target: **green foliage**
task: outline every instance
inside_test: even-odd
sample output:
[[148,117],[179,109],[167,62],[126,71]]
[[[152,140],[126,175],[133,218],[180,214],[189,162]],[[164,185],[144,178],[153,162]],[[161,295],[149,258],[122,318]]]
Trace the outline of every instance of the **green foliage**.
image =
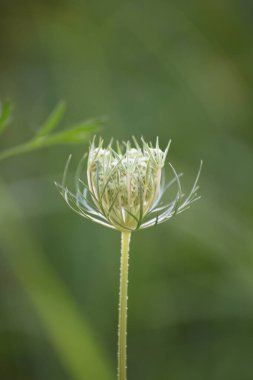
[[4,131],[10,121],[11,115],[12,106],[10,101],[8,100],[6,100],[3,104],[2,106],[0,102],[0,134]]
[[[53,111],[42,126],[39,129],[36,135],[29,141],[17,146],[5,150],[0,153],[0,161],[10,157],[36,150],[55,145],[64,144],[77,144],[85,142],[92,134],[99,130],[102,124],[102,120],[100,119],[88,120],[72,125],[67,129],[56,133],[52,133],[58,126],[63,117],[65,110],[65,104],[61,101]],[[3,109],[0,118],[0,132],[6,127],[10,119],[12,106],[10,102],[4,102]]]

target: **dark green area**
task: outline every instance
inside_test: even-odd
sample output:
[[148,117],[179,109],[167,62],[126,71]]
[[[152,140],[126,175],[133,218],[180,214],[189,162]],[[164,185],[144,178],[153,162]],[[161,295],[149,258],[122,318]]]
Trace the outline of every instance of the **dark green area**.
[[[2,110],[0,120],[0,152],[31,140],[62,98],[68,106],[59,130],[52,131],[63,110],[63,104],[49,121],[43,132],[60,133],[83,120],[108,120],[101,133],[108,141],[112,136],[119,140],[142,135],[153,142],[158,134],[162,148],[172,139],[169,159],[178,171],[183,173],[183,190],[189,191],[202,158],[204,165],[200,181],[202,199],[188,211],[167,223],[133,235],[130,256],[128,357],[129,380],[251,380],[253,376],[253,227],[252,178],[253,160],[253,8],[250,1],[187,0],[129,1],[33,1],[1,0],[0,45],[0,100],[11,99],[14,104],[13,117],[8,121],[8,102]],[[44,149],[9,158],[0,163],[0,378],[4,380],[107,380],[116,378],[116,357],[120,234],[85,221],[69,210],[54,187],[53,180],[60,180],[68,154],[73,153],[72,170],[88,146],[86,142],[80,145],[51,145]]]

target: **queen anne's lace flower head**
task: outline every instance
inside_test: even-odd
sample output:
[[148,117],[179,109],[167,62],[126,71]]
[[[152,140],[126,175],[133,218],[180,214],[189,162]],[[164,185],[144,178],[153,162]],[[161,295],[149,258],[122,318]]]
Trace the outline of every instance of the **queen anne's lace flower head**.
[[[197,184],[202,164],[202,162],[192,190],[186,198],[182,193],[179,176],[170,163],[173,174],[173,178],[166,184],[165,177],[165,163],[170,143],[163,152],[159,147],[158,138],[155,146],[147,143],[142,139],[142,147],[133,137],[134,147],[132,147],[129,141],[122,144],[123,148],[117,142],[117,150],[113,150],[111,142],[105,149],[101,139],[96,147],[95,137],[90,145],[87,161],[87,184],[83,183],[85,155],[80,162],[76,172],[75,193],[71,192],[66,186],[66,178],[70,157],[68,161],[64,173],[62,185],[56,184],[65,200],[72,209],[87,219],[120,231],[132,231],[149,227],[164,222],[188,208],[190,204],[199,198],[197,194],[198,188]],[[173,184],[177,184],[177,191],[173,200],[165,204],[165,197],[170,191]]]

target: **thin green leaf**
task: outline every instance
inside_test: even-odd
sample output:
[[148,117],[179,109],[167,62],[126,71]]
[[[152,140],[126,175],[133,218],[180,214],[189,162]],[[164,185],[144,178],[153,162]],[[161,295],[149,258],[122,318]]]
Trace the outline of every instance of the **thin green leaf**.
[[42,146],[47,146],[60,144],[79,143],[86,141],[89,137],[91,132],[97,131],[101,125],[101,121],[95,120],[91,120],[89,121],[83,122],[71,128],[64,131],[37,139],[37,138],[33,140],[35,144]]
[[98,160],[96,163],[96,185],[98,198],[100,201],[100,195],[99,180],[99,175],[100,165]]
[[59,124],[65,112],[66,107],[64,102],[60,102],[52,112],[49,116],[45,122],[40,128],[37,134],[37,137],[41,137],[45,136],[55,129]]
[[5,129],[6,128],[10,121],[12,108],[11,102],[8,100],[4,102],[2,107],[0,103],[0,133],[2,133]]
[[125,212],[131,216],[137,223],[137,227],[135,228],[138,228],[139,224],[139,219],[132,213],[127,209],[125,209]]
[[110,213],[117,199],[118,195],[120,191],[119,189],[116,193],[116,194],[110,206],[108,211],[108,215],[110,215]]
[[66,163],[64,170],[62,181],[62,187],[65,187],[66,185],[66,179],[69,166],[72,156],[71,154],[70,154]]
[[140,208],[139,219],[137,228],[139,228],[140,225],[143,218],[144,199],[143,196],[143,190],[141,181],[140,180],[139,188],[140,204]]

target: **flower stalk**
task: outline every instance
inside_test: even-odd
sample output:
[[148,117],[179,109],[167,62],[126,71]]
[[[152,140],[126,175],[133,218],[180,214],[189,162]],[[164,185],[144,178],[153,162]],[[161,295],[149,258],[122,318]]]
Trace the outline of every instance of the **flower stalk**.
[[[202,161],[192,188],[188,195],[183,194],[180,179],[182,173],[178,174],[170,163],[171,174],[168,181],[166,177],[165,163],[170,144],[163,150],[160,149],[158,137],[155,144],[145,142],[142,138],[142,145],[133,137],[134,146],[128,141],[121,144],[117,142],[115,150],[111,141],[108,146],[104,147],[102,138],[96,145],[94,138],[90,145],[88,155],[84,155],[77,167],[75,181],[75,188],[72,192],[66,184],[67,173],[71,155],[68,160],[64,172],[62,184],[55,183],[67,203],[73,210],[86,219],[115,230],[121,233],[121,259],[119,305],[118,338],[118,380],[126,380],[127,372],[127,319],[129,246],[132,232],[154,226],[165,222],[189,208],[191,204],[199,199],[198,192],[198,182],[202,165]],[[87,184],[83,181],[86,170]],[[82,165],[87,157],[87,166]]]
[[120,282],[119,305],[119,309],[118,332],[118,369],[117,380],[126,380],[127,364],[127,326],[128,292],[128,278],[129,256],[129,248],[131,236],[131,232],[122,232],[121,237],[121,254],[120,277]]

